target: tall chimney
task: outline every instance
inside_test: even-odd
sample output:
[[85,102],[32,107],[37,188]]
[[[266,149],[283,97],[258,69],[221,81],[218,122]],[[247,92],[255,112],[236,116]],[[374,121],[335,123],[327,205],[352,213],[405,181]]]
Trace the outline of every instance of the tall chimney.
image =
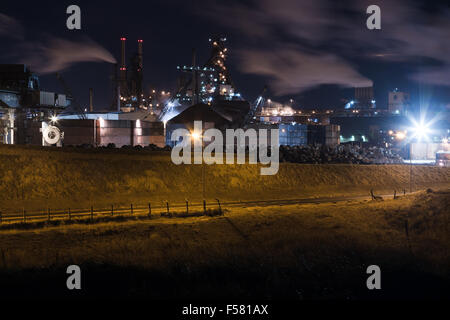
[[125,49],[126,39],[127,38],[123,37],[121,39],[120,37],[121,43],[121,63],[120,70],[121,80],[125,80],[126,78],[126,71],[125,54]]
[[138,63],[137,69],[136,88],[136,93],[138,97],[138,105],[140,108],[143,104],[143,94],[142,96],[143,90],[143,40],[139,38],[138,43],[138,48],[137,59],[138,59],[137,63]]
[[143,65],[143,40],[138,40],[138,59],[139,59],[138,63],[140,71],[142,71]]
[[89,88],[89,108],[90,112],[93,112],[93,88]]

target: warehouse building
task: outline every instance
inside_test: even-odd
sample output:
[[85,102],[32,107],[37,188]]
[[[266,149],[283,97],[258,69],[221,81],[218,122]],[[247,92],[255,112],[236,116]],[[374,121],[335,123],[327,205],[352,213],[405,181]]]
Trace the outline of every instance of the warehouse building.
[[164,123],[145,119],[140,119],[141,115],[136,115],[137,119],[133,119],[132,113],[119,113],[86,113],[86,119],[78,119],[73,115],[61,116],[58,120],[58,125],[64,133],[63,145],[81,145],[86,144],[96,146],[106,146],[113,143],[116,147],[121,147],[125,145],[136,146],[146,146],[153,144],[163,148],[165,144],[164,137]]

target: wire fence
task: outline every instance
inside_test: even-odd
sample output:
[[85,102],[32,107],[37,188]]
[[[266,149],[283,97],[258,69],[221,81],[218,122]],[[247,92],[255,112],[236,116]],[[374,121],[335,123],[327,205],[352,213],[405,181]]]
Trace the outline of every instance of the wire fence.
[[77,208],[55,209],[49,208],[37,211],[28,211],[24,209],[20,211],[4,212],[0,212],[0,224],[15,223],[27,223],[41,221],[70,220],[87,218],[92,220],[104,217],[130,216],[154,218],[157,217],[176,217],[195,216],[222,213],[222,208],[219,198],[215,201],[208,204],[205,200],[201,203],[191,203],[187,201],[183,203],[169,203],[169,201],[165,201],[164,204],[157,204],[149,202],[146,204],[134,204],[132,203],[128,206],[123,206],[112,205],[108,207],[103,207]]
[[[21,223],[28,223],[42,221],[89,219],[93,220],[101,218],[112,217],[144,217],[148,218],[167,217],[182,217],[223,214],[224,208],[231,207],[245,207],[258,206],[281,205],[332,202],[354,200],[371,199],[367,196],[343,196],[341,197],[278,199],[264,200],[234,201],[222,202],[218,199],[211,201],[205,201],[197,203],[186,201],[182,203],[170,203],[170,201],[141,203],[132,203],[128,206],[118,206],[112,204],[108,207],[73,208],[59,209],[48,208],[37,211],[28,211],[24,209],[10,212],[0,212],[0,224]],[[394,199],[398,198],[398,194],[394,191]],[[408,194],[405,190],[399,194]],[[393,195],[382,195],[388,197]]]

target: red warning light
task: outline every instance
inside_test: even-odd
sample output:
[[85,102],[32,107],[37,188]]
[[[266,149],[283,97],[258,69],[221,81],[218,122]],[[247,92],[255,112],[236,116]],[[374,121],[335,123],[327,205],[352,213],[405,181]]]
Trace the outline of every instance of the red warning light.
[[126,38],[125,37],[121,37],[120,40],[122,41],[126,41]]
[[139,43],[143,43],[143,40],[138,40]]

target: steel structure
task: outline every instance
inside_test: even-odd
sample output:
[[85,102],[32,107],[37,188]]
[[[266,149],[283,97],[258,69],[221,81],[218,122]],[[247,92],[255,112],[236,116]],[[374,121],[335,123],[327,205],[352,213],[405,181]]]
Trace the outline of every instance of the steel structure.
[[[32,127],[39,123],[43,123],[49,121],[52,116],[66,108],[69,104],[70,99],[67,95],[48,92],[41,90],[38,77],[30,71],[26,65],[20,64],[0,64],[0,142],[9,144],[24,143],[31,143],[34,137],[31,126]],[[54,137],[56,131],[53,130],[48,132],[50,137]]]
[[262,106],[264,106],[266,102],[266,99],[267,87],[265,86],[262,92],[250,107],[249,113],[246,116],[244,120],[244,125],[255,122],[255,117],[258,111],[261,110]]
[[143,40],[141,39],[137,40],[137,51],[130,59],[129,66],[127,66],[125,57],[126,53],[126,44],[127,38],[122,37],[120,38],[121,44],[121,57],[120,66],[116,65],[115,68],[115,72],[113,77],[114,85],[113,103],[112,104],[114,110],[119,111],[135,111],[139,109],[147,109],[149,104],[147,99],[145,99],[143,91]]
[[198,103],[212,104],[220,100],[241,100],[240,94],[236,93],[236,89],[232,81],[228,67],[226,65],[226,61],[228,54],[228,49],[225,45],[227,39],[224,37],[215,37],[208,40],[211,44],[211,53],[209,58],[204,65],[198,66],[196,60],[196,51],[193,52],[192,62],[192,66],[179,66],[176,68],[182,72],[180,78],[179,87],[174,96],[166,102],[160,116],[160,120],[166,121],[173,113],[174,109],[184,106],[188,106]]

